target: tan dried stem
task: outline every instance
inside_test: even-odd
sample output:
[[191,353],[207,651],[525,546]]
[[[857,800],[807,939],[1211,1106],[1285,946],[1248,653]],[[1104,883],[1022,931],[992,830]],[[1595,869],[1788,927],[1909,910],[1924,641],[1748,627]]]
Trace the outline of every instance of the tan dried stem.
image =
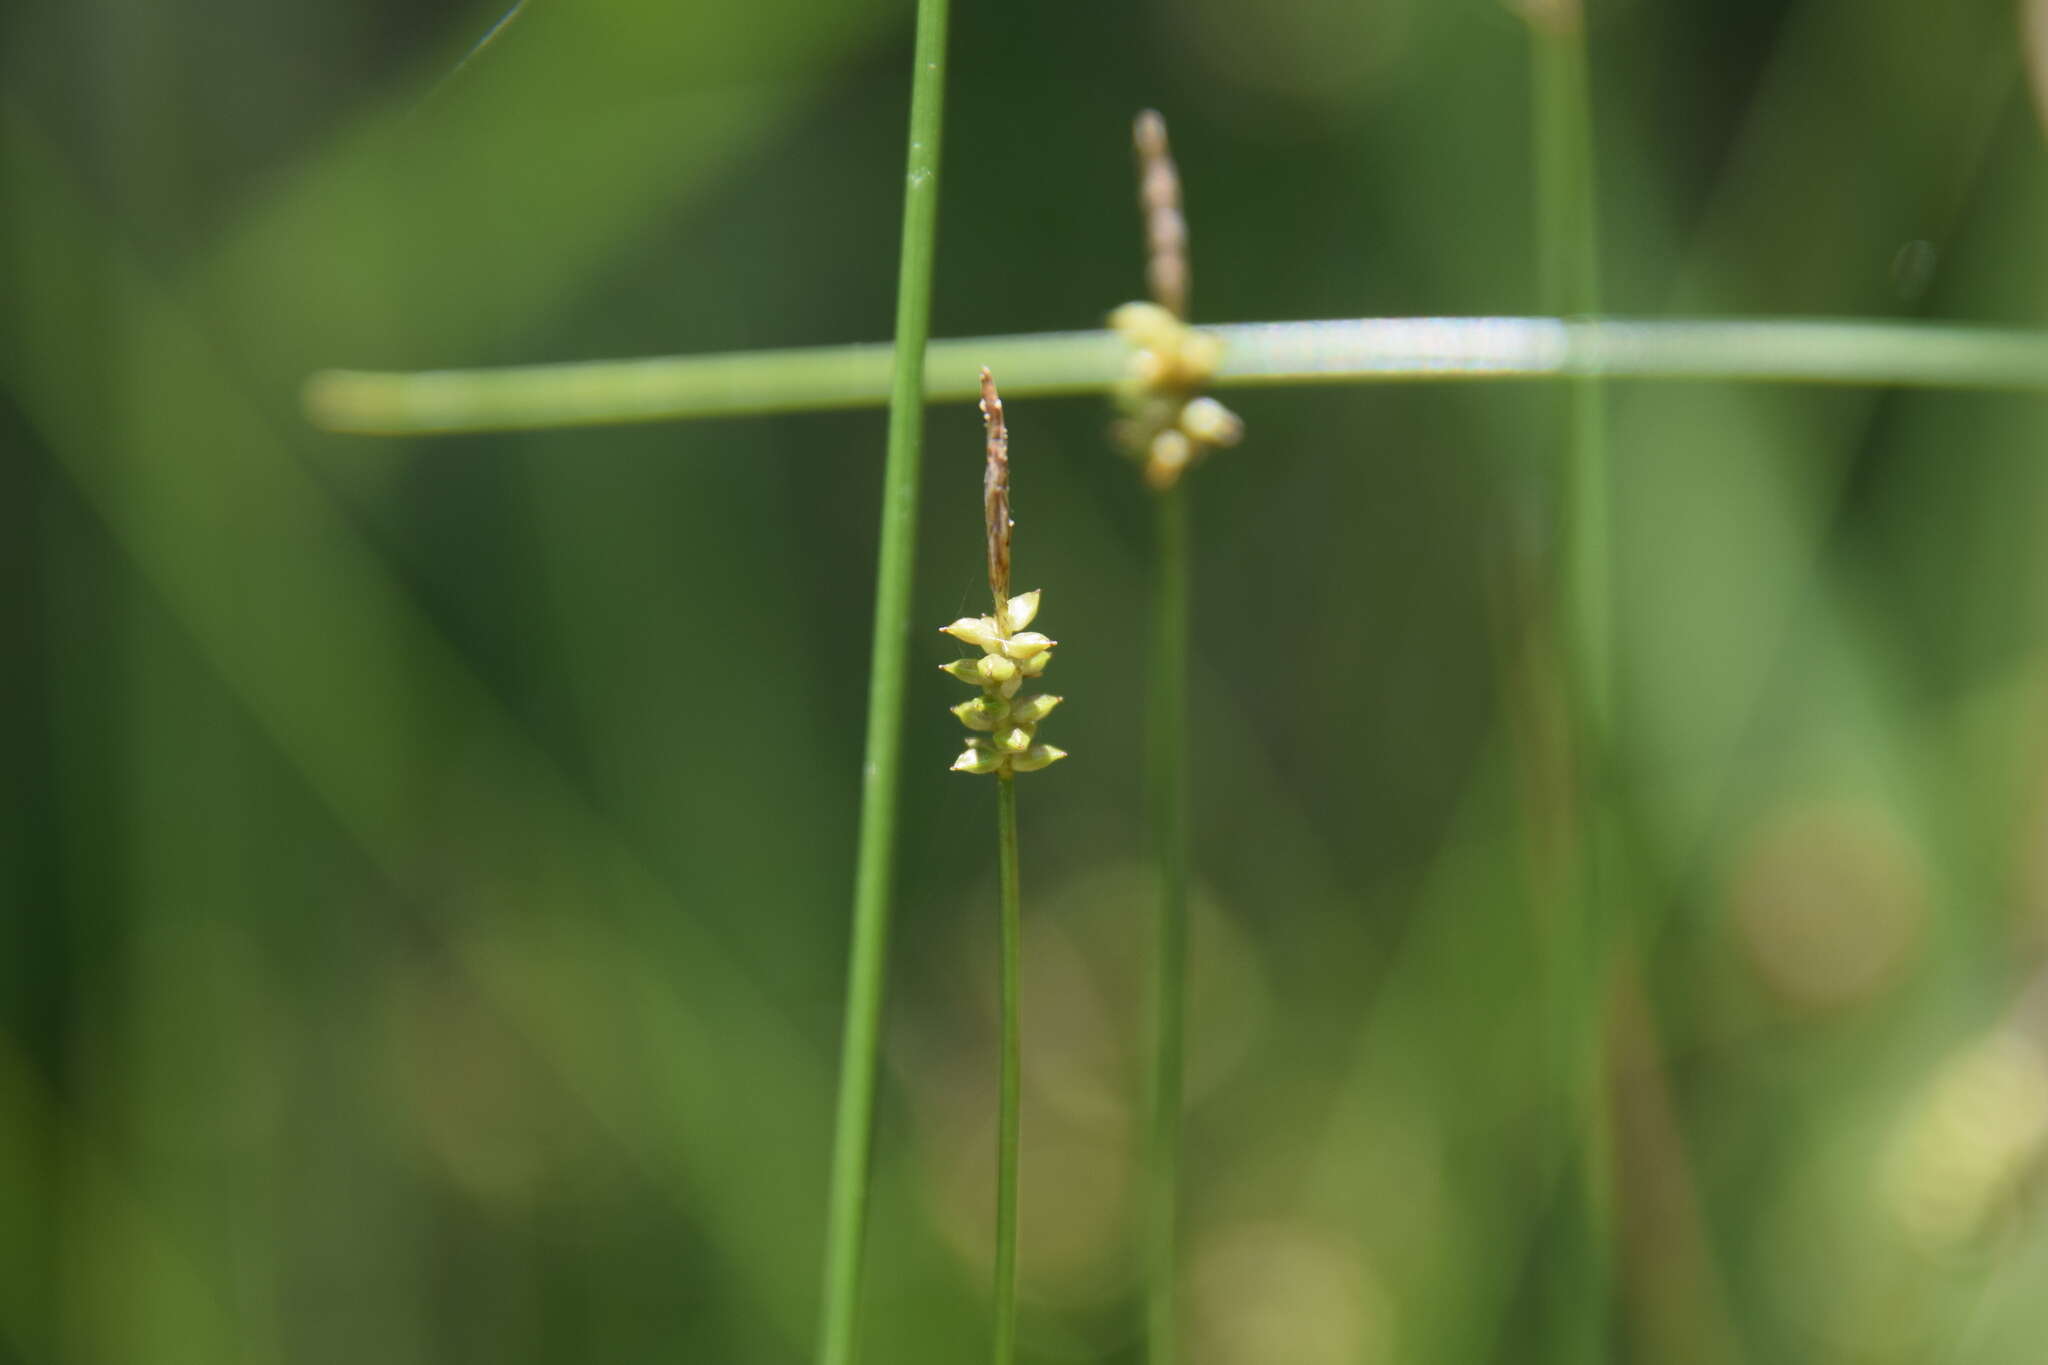
[[988,367],[980,369],[980,410],[984,418],[987,439],[984,484],[984,505],[989,583],[998,615],[1004,611],[1010,595],[1011,541],[1013,522],[1010,514],[1007,436],[1002,403]]
[[1153,299],[1182,320],[1188,317],[1191,275],[1188,254],[1188,231],[1183,209],[1179,174],[1171,155],[1164,118],[1156,110],[1141,111],[1134,121],[1133,138],[1138,161],[1140,206],[1143,211],[1148,253],[1147,276]]

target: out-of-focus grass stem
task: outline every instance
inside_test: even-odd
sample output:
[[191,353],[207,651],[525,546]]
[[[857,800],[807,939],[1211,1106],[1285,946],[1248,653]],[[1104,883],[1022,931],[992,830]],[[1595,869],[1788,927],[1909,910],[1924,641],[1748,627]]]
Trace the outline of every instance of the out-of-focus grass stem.
[[[1612,1274],[1609,1108],[1605,1082],[1606,958],[1611,932],[1611,872],[1606,854],[1612,661],[1610,460],[1603,385],[1594,375],[1564,381],[1557,505],[1558,586],[1565,639],[1557,654],[1565,670],[1573,815],[1566,862],[1543,942],[1548,1051],[1561,1122],[1554,1133],[1560,1197],[1554,1240],[1542,1249],[1553,1329],[1546,1358],[1588,1365],[1604,1360],[1611,1334]],[[1563,316],[1589,316],[1599,309],[1594,137],[1582,0],[1523,0],[1531,41],[1537,240],[1541,307]]]
[[820,1365],[850,1365],[855,1360],[891,902],[909,624],[922,447],[924,373],[936,239],[948,0],[918,0],[886,462],[883,480],[867,722],[846,1004],[827,1216],[822,1315],[817,1356]]
[[[1649,320],[1502,316],[1345,319],[1212,325],[1202,330],[1223,342],[1223,359],[1209,382],[1215,388],[1374,383],[1471,383],[1567,377],[2027,391],[2048,390],[2048,329],[1823,318]],[[892,346],[866,344],[419,372],[323,371],[307,381],[305,403],[313,422],[337,433],[396,435],[559,428],[876,407],[892,394]],[[1128,360],[1128,344],[1112,331],[1088,331],[941,340],[929,345],[925,400],[932,403],[972,397],[976,365],[1000,368],[1012,397],[1101,394],[1115,386]]]
[[1189,560],[1187,467],[1208,447],[1191,439],[1187,416],[1198,388],[1214,360],[1187,365],[1199,339],[1185,327],[1191,296],[1191,267],[1180,177],[1162,114],[1145,109],[1132,126],[1152,309],[1129,304],[1111,317],[1120,331],[1150,315],[1132,331],[1147,378],[1123,397],[1128,409],[1122,437],[1140,459],[1155,501],[1153,636],[1148,672],[1146,780],[1156,885],[1151,994],[1145,1211],[1145,1352],[1149,1365],[1174,1365],[1178,1360],[1179,1223],[1189,872],[1187,761],[1189,738],[1187,707]]
[[1176,1287],[1187,942],[1188,867],[1187,706],[1189,579],[1189,492],[1185,479],[1155,493],[1154,629],[1149,671],[1147,758],[1150,824],[1158,879],[1151,1012],[1152,1046],[1148,1106],[1146,1253],[1147,1358],[1151,1365],[1169,1365],[1177,1359]]

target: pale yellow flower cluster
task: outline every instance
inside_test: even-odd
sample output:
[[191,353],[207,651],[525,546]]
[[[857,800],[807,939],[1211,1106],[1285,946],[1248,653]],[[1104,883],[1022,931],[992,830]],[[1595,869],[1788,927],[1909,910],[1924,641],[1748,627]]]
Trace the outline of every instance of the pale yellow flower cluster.
[[1124,416],[1115,429],[1119,442],[1143,461],[1146,481],[1157,490],[1172,487],[1185,469],[1210,449],[1237,444],[1243,433],[1243,421],[1217,400],[1201,393],[1222,359],[1222,343],[1212,335],[1198,331],[1159,303],[1133,302],[1121,306],[1109,317],[1111,328],[1125,337],[1134,348],[1130,364],[1114,392]]
[[982,695],[951,709],[972,734],[952,770],[976,773],[1025,772],[1043,768],[1066,756],[1064,750],[1035,741],[1036,725],[1060,703],[1061,697],[1043,694],[1018,696],[1025,680],[1043,674],[1056,641],[1027,628],[1038,611],[1041,593],[1036,590],[1008,599],[994,615],[960,618],[942,631],[983,650],[982,657],[958,660],[942,667],[955,679],[982,688]]

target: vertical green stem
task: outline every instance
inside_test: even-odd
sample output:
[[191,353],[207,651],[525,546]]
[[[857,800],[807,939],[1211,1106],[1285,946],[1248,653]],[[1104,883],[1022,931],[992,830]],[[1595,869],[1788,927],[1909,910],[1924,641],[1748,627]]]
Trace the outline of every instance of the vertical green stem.
[[[1583,17],[1577,0],[1550,0],[1532,22],[1534,73],[1533,85],[1539,265],[1541,306],[1561,316],[1588,315],[1600,310],[1592,116]],[[1566,381],[1568,400],[1563,519],[1572,662],[1583,724],[1594,742],[1605,737],[1611,668],[1611,587],[1609,565],[1609,462],[1602,380],[1583,376]]]
[[1177,1358],[1177,1241],[1188,893],[1187,703],[1189,580],[1189,496],[1185,479],[1157,495],[1155,622],[1150,664],[1149,741],[1150,814],[1157,873],[1156,945],[1152,999],[1152,1070],[1149,1087],[1147,1254],[1147,1358],[1151,1365],[1171,1365]]
[[[1571,718],[1573,852],[1544,949],[1554,1075],[1563,1115],[1558,1134],[1562,1194],[1557,1241],[1543,1253],[1552,1282],[1547,1301],[1556,1318],[1548,1352],[1554,1360],[1590,1365],[1606,1357],[1612,1323],[1611,1168],[1605,1057],[1606,975],[1612,889],[1606,837],[1612,664],[1610,463],[1601,381],[1583,377],[1566,381],[1558,504],[1564,665]],[[1591,314],[1599,308],[1593,133],[1582,0],[1527,0],[1532,42],[1539,269],[1543,306],[1562,315]]]
[[942,126],[947,0],[918,0],[893,370],[883,486],[860,827],[840,1077],[827,1221],[822,1316],[817,1358],[821,1365],[852,1365],[855,1355],[889,922],[907,649],[924,416],[923,383],[937,223],[938,175]]
[[1021,939],[1020,886],[1014,775],[1004,770],[998,780],[998,836],[1000,896],[1000,975],[999,1004],[1001,1019],[1000,1099],[997,1150],[997,1197],[993,1353],[994,1365],[1011,1365],[1015,1357],[1016,1329],[1017,1189],[1020,1116],[1020,1010],[1019,1006]]

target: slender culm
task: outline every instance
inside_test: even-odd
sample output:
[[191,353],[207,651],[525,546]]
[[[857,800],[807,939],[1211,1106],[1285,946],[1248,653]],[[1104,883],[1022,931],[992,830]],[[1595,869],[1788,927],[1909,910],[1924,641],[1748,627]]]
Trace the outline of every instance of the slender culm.
[[1148,811],[1156,884],[1153,960],[1150,994],[1151,1032],[1147,1104],[1145,1256],[1146,1265],[1145,1324],[1148,1362],[1165,1365],[1176,1360],[1180,1163],[1189,872],[1186,675],[1188,667],[1188,490],[1178,485],[1155,494],[1155,557],[1151,679],[1147,699],[1147,771]]
[[953,770],[998,776],[999,978],[1000,1048],[993,1346],[994,1365],[1010,1365],[1015,1357],[1018,1159],[1020,1114],[1020,1040],[1019,973],[1021,929],[1015,774],[1041,769],[1065,757],[1064,751],[1036,741],[1036,727],[1062,700],[1045,694],[1018,695],[1025,681],[1044,674],[1056,642],[1026,628],[1039,610],[1040,591],[1010,596],[1013,520],[1011,515],[1008,434],[1002,403],[988,368],[980,371],[981,400],[986,436],[983,501],[987,572],[994,610],[989,615],[957,619],[944,632],[982,649],[982,655],[943,666],[948,675],[979,688],[982,695],[953,709],[956,716],[972,733]]
[[[1536,890],[1546,905],[1543,962],[1549,1066],[1563,1121],[1547,1137],[1560,1200],[1556,1238],[1543,1259],[1546,1290],[1555,1327],[1538,1356],[1573,1365],[1596,1365],[1606,1357],[1614,1311],[1611,1123],[1606,1080],[1607,965],[1614,898],[1607,846],[1605,791],[1609,766],[1611,644],[1610,467],[1603,385],[1597,376],[1567,378],[1559,396],[1560,456],[1557,463],[1557,523],[1560,647],[1570,718],[1571,855],[1557,885]],[[1543,306],[1564,315],[1588,316],[1599,309],[1593,134],[1582,0],[1522,0],[1530,38],[1539,292]]]
[[948,0],[918,0],[886,461],[883,481],[860,825],[838,1097],[827,1213],[822,1313],[817,1355],[820,1365],[852,1365],[856,1352],[892,883],[903,708],[923,429],[923,381],[935,246]]
[[1222,343],[1186,323],[1192,279],[1180,181],[1162,116],[1148,109],[1137,116],[1133,129],[1151,301],[1119,307],[1110,322],[1134,347],[1130,366],[1118,390],[1118,439],[1141,463],[1156,504],[1154,616],[1147,718],[1148,813],[1156,880],[1147,1107],[1145,1249],[1145,1341],[1150,1365],[1177,1361],[1178,1234],[1189,872],[1186,677],[1188,669],[1189,497],[1181,475],[1204,454],[1240,439],[1243,425],[1234,414],[1203,392],[1222,360]]
[[992,1353],[993,1365],[1013,1365],[1017,1348],[1017,1226],[1020,1119],[1021,1037],[1020,1009],[1021,901],[1014,772],[999,773],[997,797],[997,824],[999,863],[999,1010],[1001,1019],[998,1129],[997,1136],[997,1207],[994,1267]]

